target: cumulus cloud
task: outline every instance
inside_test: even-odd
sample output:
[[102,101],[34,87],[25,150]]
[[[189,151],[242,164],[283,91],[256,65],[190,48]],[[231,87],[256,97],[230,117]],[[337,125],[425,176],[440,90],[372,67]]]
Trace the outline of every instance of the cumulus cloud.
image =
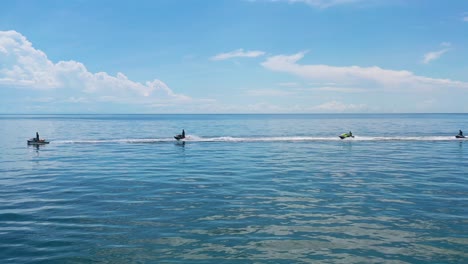
[[187,96],[175,93],[163,82],[157,79],[143,83],[136,82],[129,79],[122,73],[112,76],[104,72],[93,73],[88,71],[84,64],[76,61],[60,61],[55,63],[48,59],[47,55],[43,52],[34,48],[31,42],[28,41],[25,36],[15,31],[0,31],[0,87],[19,88],[44,91],[49,90],[73,91],[78,94],[63,100],[70,102],[84,102],[89,100],[86,95],[96,98],[110,96],[120,98],[124,101],[135,101],[142,100],[146,102],[151,102],[155,100],[184,101],[192,99]]
[[233,51],[225,53],[221,53],[214,56],[210,59],[216,61],[229,59],[239,57],[248,57],[250,58],[262,56],[266,53],[262,51],[245,51],[242,49],[238,49]]
[[316,81],[332,82],[339,83],[346,86],[358,86],[362,88],[380,88],[393,89],[397,88],[408,89],[456,88],[468,88],[468,83],[446,79],[439,79],[415,75],[415,74],[409,71],[399,70],[401,71],[384,69],[376,66],[371,67],[349,66],[344,67],[324,65],[320,64],[314,65],[302,65],[297,62],[304,57],[305,53],[301,52],[293,55],[280,55],[269,57],[262,64],[262,66],[272,71],[289,73],[306,79],[310,79]]
[[451,45],[451,44],[447,42],[445,42],[441,43],[441,46],[444,47],[444,48],[437,51],[434,51],[426,53],[423,58],[423,63],[427,64],[434,60],[436,60],[438,59],[444,54],[451,49],[449,48]]
[[54,68],[54,64],[48,60],[46,55],[42,51],[34,49],[29,41],[23,36],[15,31],[0,31],[0,85],[18,86],[25,87],[34,87],[40,89],[56,88],[59,87],[59,82],[50,71]]

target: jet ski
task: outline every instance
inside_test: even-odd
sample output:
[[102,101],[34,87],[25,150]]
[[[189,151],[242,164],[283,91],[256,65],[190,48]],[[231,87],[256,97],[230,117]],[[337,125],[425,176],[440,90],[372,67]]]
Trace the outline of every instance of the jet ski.
[[459,138],[465,138],[464,134],[463,136],[463,131],[461,130],[459,130],[459,133],[454,137]]
[[30,145],[41,145],[48,144],[51,142],[44,139],[41,139],[37,140],[36,138],[32,138],[28,140],[27,139],[27,144]]
[[179,140],[184,139],[185,139],[185,132],[183,129],[182,133],[175,136],[174,137],[175,139],[179,141]]
[[353,133],[344,133],[339,136],[341,140],[342,139],[349,138],[353,138],[355,137],[351,134]]
[[184,137],[180,134],[173,137],[177,140],[179,140],[186,138]]

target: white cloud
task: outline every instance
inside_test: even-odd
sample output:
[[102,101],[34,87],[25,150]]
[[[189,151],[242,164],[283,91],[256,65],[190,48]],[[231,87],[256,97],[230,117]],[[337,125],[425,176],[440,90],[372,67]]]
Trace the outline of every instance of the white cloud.
[[264,102],[260,102],[260,103],[246,105],[244,112],[265,113],[285,113],[284,108],[279,106]]
[[299,86],[299,84],[295,82],[281,82],[283,83],[278,83],[279,86],[290,87],[294,87]]
[[25,87],[32,87],[45,89],[52,88],[57,88],[60,84],[51,71],[54,67],[54,64],[48,60],[45,54],[41,51],[34,49],[29,41],[23,36],[15,31],[0,31],[0,60],[3,64],[0,64],[0,85],[18,86]]
[[72,97],[74,96],[70,97],[64,100],[64,102],[71,103],[87,103],[89,102],[88,99],[87,99],[83,97]]
[[402,70],[400,71],[383,69],[377,66],[369,67],[351,66],[343,67],[324,65],[303,65],[296,63],[304,57],[305,53],[301,52],[293,55],[280,55],[269,57],[261,65],[270,70],[280,72],[284,72],[299,76],[303,78],[310,79],[315,81],[334,82],[344,86],[356,86],[364,88],[379,88],[394,89],[398,88],[403,89],[423,89],[446,88],[468,88],[468,83],[446,79],[438,79],[415,75],[411,72]]
[[111,96],[120,98],[122,102],[133,101],[139,101],[149,103],[155,100],[183,101],[192,100],[187,96],[174,93],[165,83],[157,79],[143,83],[136,82],[129,79],[122,73],[112,76],[104,72],[92,73],[87,70],[84,64],[74,61],[60,61],[56,63],[50,61],[45,53],[34,48],[31,43],[21,34],[15,31],[0,31],[0,87],[23,88],[34,90],[49,90],[53,89],[63,91],[72,91],[76,94],[71,97],[61,98],[65,102],[86,102],[91,99],[100,97]]
[[314,109],[329,112],[359,112],[364,110],[367,109],[367,105],[363,104],[345,104],[341,102],[335,101],[331,101],[315,106]]
[[442,44],[441,42],[441,46],[446,48],[444,48],[440,50],[426,53],[423,58],[423,63],[427,64],[432,61],[435,60],[439,59],[443,54],[450,50],[451,43],[447,42],[443,42]]
[[445,53],[449,50],[447,49],[442,49],[444,50],[435,51],[426,53],[424,56],[423,61],[423,63],[428,64],[430,62],[439,58]]
[[287,91],[274,89],[259,89],[255,90],[251,90],[247,91],[247,94],[251,96],[288,96],[294,94],[290,91]]
[[216,60],[214,61],[223,60],[234,58],[237,57],[248,57],[250,58],[262,56],[266,53],[262,51],[245,51],[242,49],[238,49],[230,52],[218,54],[212,57],[211,60]]
[[414,104],[414,108],[419,112],[423,112],[430,111],[430,109],[435,109],[433,108],[437,107],[437,100],[433,98],[429,99],[427,99],[420,101],[415,101]]
[[451,43],[449,42],[443,42],[439,45],[446,47],[450,47],[451,45]]
[[282,2],[297,3],[301,3],[306,4],[310,6],[322,9],[328,8],[334,6],[357,3],[362,2],[375,2],[375,0],[269,0],[272,2]]
[[26,97],[25,100],[29,102],[34,102],[45,103],[49,103],[54,101],[54,98],[52,97],[33,97],[35,98],[30,97]]
[[468,12],[466,12],[463,14],[462,21],[464,22],[468,22]]
[[313,91],[321,91],[332,92],[351,93],[359,93],[367,91],[368,90],[363,88],[347,87],[328,87],[324,86],[326,87],[309,88],[308,90]]

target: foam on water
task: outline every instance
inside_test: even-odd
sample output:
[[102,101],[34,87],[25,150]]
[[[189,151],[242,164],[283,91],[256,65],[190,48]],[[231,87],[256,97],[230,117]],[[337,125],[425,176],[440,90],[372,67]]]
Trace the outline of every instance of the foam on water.
[[[284,141],[289,142],[326,141],[402,141],[455,141],[466,140],[453,137],[454,136],[419,136],[421,137],[401,136],[376,137],[370,136],[356,136],[353,138],[348,138],[343,140],[336,136],[332,137],[297,136],[269,137],[233,137],[229,136],[217,137],[201,137],[192,135],[187,137],[182,141],[187,142],[280,142]],[[177,142],[172,138],[159,138],[137,139],[127,138],[125,139],[91,139],[63,140],[51,141],[51,143],[60,144],[95,144],[118,143],[154,143]]]

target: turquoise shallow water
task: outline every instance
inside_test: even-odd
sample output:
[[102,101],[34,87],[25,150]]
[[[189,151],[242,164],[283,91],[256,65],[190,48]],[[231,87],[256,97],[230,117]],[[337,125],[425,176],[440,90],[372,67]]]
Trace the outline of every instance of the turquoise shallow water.
[[[0,188],[0,263],[451,263],[468,263],[468,141],[454,139],[457,130],[468,127],[468,114],[432,114],[396,115],[0,115]],[[51,140],[51,144],[37,148],[25,144],[37,132]],[[183,127],[188,135],[185,144],[175,142],[171,136],[180,132]],[[341,140],[336,136],[351,129],[356,136],[353,140]]]

